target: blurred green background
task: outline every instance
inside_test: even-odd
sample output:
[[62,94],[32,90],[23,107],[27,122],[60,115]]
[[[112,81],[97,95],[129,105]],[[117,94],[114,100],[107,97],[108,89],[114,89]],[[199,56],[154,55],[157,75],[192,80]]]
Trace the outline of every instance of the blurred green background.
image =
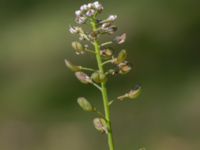
[[[99,135],[93,127],[92,122],[93,115],[84,112],[77,106],[76,97],[85,96],[94,104],[102,110],[101,98],[97,90],[92,87],[80,84],[69,70],[64,66],[64,59],[68,58],[74,62],[87,66],[96,61],[90,56],[76,56],[70,47],[71,41],[75,39],[68,31],[69,24],[73,25],[74,12],[81,4],[89,2],[78,0],[74,1],[64,0],[53,1],[49,0],[2,0],[0,6],[0,122],[0,150],[107,150],[106,139],[104,135]],[[200,17],[199,0],[125,0],[121,1],[117,0],[102,1],[105,8],[104,15],[117,14],[119,18],[117,22],[119,29],[118,34],[126,32],[128,37],[127,42],[124,46],[128,50],[129,59],[133,64],[133,70],[128,75],[111,79],[109,86],[110,97],[113,98],[127,91],[137,83],[142,83],[143,93],[136,101],[121,103],[117,102],[113,104],[112,111],[113,128],[117,150],[137,150],[143,146],[150,150],[195,150],[200,149],[200,53],[199,49],[200,45],[199,37],[200,33]]]

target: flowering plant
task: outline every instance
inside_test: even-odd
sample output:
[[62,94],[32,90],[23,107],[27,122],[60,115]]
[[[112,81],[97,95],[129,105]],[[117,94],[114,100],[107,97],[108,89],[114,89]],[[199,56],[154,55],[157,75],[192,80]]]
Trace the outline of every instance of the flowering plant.
[[[80,26],[70,26],[69,30],[71,34],[77,35],[80,40],[72,42],[72,46],[75,51],[76,55],[82,55],[87,53],[91,53],[95,56],[98,68],[96,69],[75,65],[67,59],[65,61],[66,66],[75,73],[75,75],[80,82],[84,84],[90,84],[97,88],[101,92],[103,103],[104,109],[104,113],[102,113],[95,107],[84,97],[79,97],[77,101],[79,105],[84,111],[97,113],[97,117],[93,119],[94,127],[101,133],[105,133],[108,138],[108,142],[109,150],[114,150],[114,146],[112,130],[110,113],[110,109],[111,105],[114,101],[110,101],[108,97],[107,87],[106,85],[108,81],[109,77],[119,75],[119,74],[123,75],[128,73],[132,68],[130,64],[127,60],[127,53],[125,49],[123,49],[116,55],[113,54],[114,50],[111,46],[113,44],[123,44],[126,39],[126,34],[124,33],[121,35],[115,37],[110,41],[101,43],[99,38],[104,35],[113,35],[117,30],[117,26],[113,23],[117,20],[117,15],[111,15],[104,19],[99,19],[97,15],[101,14],[104,8],[98,1],[91,3],[82,5],[79,10],[75,11],[75,22]],[[134,99],[140,94],[141,88],[139,85],[136,85],[134,89],[130,90],[129,92],[117,97],[118,101],[123,101],[127,99]],[[91,26],[91,31],[85,31],[80,25],[84,24]],[[105,66],[108,64],[112,64],[112,68],[106,70]],[[83,41],[86,41],[90,44],[83,44]]]

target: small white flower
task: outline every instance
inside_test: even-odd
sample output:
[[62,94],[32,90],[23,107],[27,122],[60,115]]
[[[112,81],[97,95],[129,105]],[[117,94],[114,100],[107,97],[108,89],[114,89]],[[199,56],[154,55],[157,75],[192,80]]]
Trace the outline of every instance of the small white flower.
[[93,3],[94,7],[97,9],[100,5],[101,4],[97,1]]
[[81,6],[80,9],[82,11],[86,11],[88,8],[89,7],[85,4]]
[[113,24],[106,22],[108,23],[103,23],[101,27],[103,28],[101,29],[104,29],[109,27]]
[[109,21],[115,21],[117,19],[117,15],[111,15],[106,19]]
[[92,16],[97,12],[93,9],[91,9],[86,12],[86,16],[92,17],[90,16]]
[[78,16],[80,16],[82,12],[80,10],[76,10],[78,11],[75,11],[75,15]]
[[93,5],[92,3],[88,3],[87,7],[90,9],[94,6]]
[[103,10],[103,6],[97,1],[93,3],[95,9],[97,9],[99,11]]
[[71,27],[70,26],[69,31],[71,34],[75,34],[79,32],[78,31],[77,27]]
[[82,17],[81,15],[81,17],[79,16],[74,20],[79,24],[84,24],[85,23],[87,18],[86,17]]

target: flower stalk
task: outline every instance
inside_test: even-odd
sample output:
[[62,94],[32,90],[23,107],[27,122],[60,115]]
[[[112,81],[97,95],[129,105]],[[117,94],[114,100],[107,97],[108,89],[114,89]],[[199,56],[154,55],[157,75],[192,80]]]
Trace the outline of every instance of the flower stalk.
[[[105,118],[107,122],[108,130],[107,137],[108,135],[108,142],[109,148],[110,150],[114,150],[114,145],[112,129],[111,122],[110,107],[109,103],[107,90],[106,85],[106,81],[105,81],[101,83],[101,90],[102,88],[101,92],[103,100],[104,110],[105,114]],[[96,58],[98,66],[99,71],[104,74],[104,70],[102,61],[100,53],[100,46],[99,42],[95,39],[93,44],[95,49],[96,54]],[[95,16],[91,23],[93,32],[95,32],[97,29],[96,19]]]
[[[129,72],[132,68],[130,64],[127,60],[127,52],[123,48],[116,57],[113,53],[114,49],[110,46],[113,44],[123,44],[126,39],[126,34],[124,33],[121,35],[114,37],[113,39],[103,43],[102,44],[98,37],[105,35],[113,35],[117,30],[117,26],[113,24],[117,18],[117,15],[110,15],[105,19],[99,19],[98,16],[104,10],[103,6],[98,1],[91,3],[82,5],[79,10],[75,11],[76,19],[75,17],[75,22],[80,25],[84,24],[90,26],[91,30],[89,31],[84,31],[82,27],[78,26],[70,26],[69,32],[74,35],[78,35],[79,41],[72,42],[72,46],[75,51],[76,55],[82,55],[87,54],[86,51],[95,55],[97,65],[97,69],[86,67],[78,66],[73,64],[69,61],[65,59],[65,63],[68,68],[75,73],[76,78],[83,84],[92,85],[98,89],[101,93],[102,101],[103,102],[104,114],[96,109],[87,99],[83,97],[79,97],[77,102],[82,109],[87,112],[96,112],[97,118],[96,116],[93,120],[94,127],[101,133],[105,133],[107,136],[109,150],[115,150],[111,121],[111,113],[110,111],[112,104],[115,100],[110,101],[108,97],[107,84],[110,76],[123,75]],[[122,101],[125,99],[135,99],[139,94],[142,87],[138,86],[126,94],[116,97],[117,101]],[[114,67],[108,69],[104,66],[109,63]],[[86,44],[84,45],[85,42],[89,42],[89,45]]]

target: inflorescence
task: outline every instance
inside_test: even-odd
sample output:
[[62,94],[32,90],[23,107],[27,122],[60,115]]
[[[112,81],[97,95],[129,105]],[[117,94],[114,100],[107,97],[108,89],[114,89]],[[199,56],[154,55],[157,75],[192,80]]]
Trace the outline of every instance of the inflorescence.
[[[75,22],[78,24],[74,26],[70,26],[69,31],[72,34],[78,36],[78,40],[71,43],[76,55],[82,55],[87,53],[91,53],[96,57],[98,68],[96,69],[85,67],[71,63],[70,61],[66,59],[65,63],[68,68],[75,73],[76,78],[82,83],[86,84],[90,84],[94,86],[100,90],[102,94],[105,105],[103,106],[109,107],[103,109],[109,109],[110,105],[112,101],[109,101],[107,105],[106,101],[107,101],[105,86],[110,76],[115,76],[119,74],[126,74],[133,68],[127,60],[127,53],[125,49],[120,50],[117,54],[117,49],[112,47],[112,44],[117,44],[122,45],[126,40],[126,33],[116,36],[112,40],[105,42],[101,43],[99,38],[105,35],[114,35],[117,30],[117,26],[115,24],[116,18],[117,20],[117,15],[110,15],[105,19],[101,19],[97,18],[99,14],[101,14],[104,8],[97,0],[96,2],[82,5],[79,10],[75,11]],[[78,103],[83,110],[89,112],[96,112],[99,117],[95,118],[93,121],[96,129],[102,133],[111,134],[111,127],[110,122],[109,115],[108,111],[105,111],[105,116],[101,113],[93,106],[88,101],[85,97],[78,98]],[[127,99],[135,99],[139,94],[141,90],[141,87],[137,85],[136,87],[123,95],[116,98],[120,101]],[[84,25],[89,25],[91,28],[91,30],[84,31]],[[110,65],[105,68],[106,64],[110,64]],[[84,44],[86,40],[89,44]]]

